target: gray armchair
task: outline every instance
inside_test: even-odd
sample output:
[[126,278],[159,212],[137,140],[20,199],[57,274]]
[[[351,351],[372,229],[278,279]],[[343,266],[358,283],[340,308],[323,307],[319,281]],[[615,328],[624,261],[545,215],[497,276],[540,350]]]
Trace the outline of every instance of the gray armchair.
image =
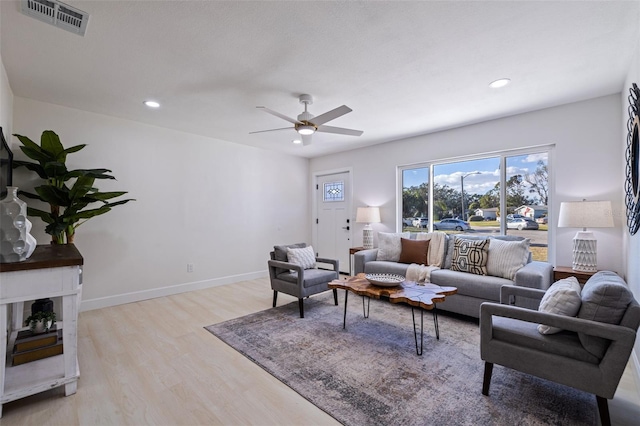
[[[273,297],[273,307],[276,306],[278,291],[298,298],[300,318],[304,318],[304,311],[303,298],[322,292],[329,290],[328,283],[331,281],[339,278],[339,261],[337,260],[316,257],[316,262],[326,264],[331,266],[332,270],[320,269],[304,269],[298,265],[287,262],[287,247],[296,248],[302,248],[306,247],[306,243],[298,243],[298,244],[279,246],[274,246],[274,251],[270,252],[270,259],[268,265],[271,287],[274,292]],[[334,302],[338,306],[337,290],[333,288]]]
[[[485,362],[484,379],[482,393],[488,396],[494,363],[500,365],[595,394],[602,426],[610,424],[607,400],[613,397],[631,353],[640,321],[640,304],[630,295],[631,301],[621,313],[623,317],[618,325],[584,319],[553,314],[506,304],[511,303],[518,305],[518,297],[541,299],[546,291],[514,286],[503,286],[501,290],[501,303],[482,303],[480,313],[481,357]],[[604,338],[604,355],[600,357],[587,350],[581,341],[586,335],[588,339]],[[560,333],[543,335],[538,332],[538,323],[563,329]]]

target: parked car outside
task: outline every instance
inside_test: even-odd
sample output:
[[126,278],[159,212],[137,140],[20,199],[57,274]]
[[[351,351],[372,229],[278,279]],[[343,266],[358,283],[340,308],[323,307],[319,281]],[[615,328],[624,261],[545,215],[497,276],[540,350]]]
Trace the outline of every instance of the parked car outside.
[[419,217],[421,218],[414,218],[412,224],[414,227],[421,228],[427,228],[428,226],[428,219],[423,217]]
[[413,224],[414,218],[410,218],[412,217],[408,218],[403,218],[402,222],[403,224],[403,226],[413,226]]
[[544,216],[546,217],[540,217],[536,219],[536,222],[539,224],[548,224],[548,217]]
[[433,224],[433,230],[450,230],[465,231],[471,229],[470,224],[462,220],[458,219],[448,218],[450,219],[443,219]]
[[[506,216],[507,220],[507,221],[515,219],[525,218],[525,216],[518,214],[509,214]],[[497,219],[498,222],[500,222],[500,216],[498,216]]]
[[539,225],[533,219],[529,218],[518,218],[512,219],[507,221],[507,229],[514,229],[521,230],[526,229],[539,230]]

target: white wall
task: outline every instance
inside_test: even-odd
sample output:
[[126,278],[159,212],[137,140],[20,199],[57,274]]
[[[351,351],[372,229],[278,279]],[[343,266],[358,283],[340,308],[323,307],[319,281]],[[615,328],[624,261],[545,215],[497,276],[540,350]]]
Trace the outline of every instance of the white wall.
[[[620,242],[624,224],[622,212],[623,200],[620,189],[623,181],[623,172],[620,168],[620,157],[624,154],[619,142],[621,137],[620,120],[620,94],[595,99],[513,116],[441,132],[383,144],[368,148],[311,159],[311,173],[332,168],[353,167],[354,207],[368,205],[380,205],[383,223],[374,225],[374,231],[391,231],[396,230],[397,166],[511,149],[553,144],[555,148],[551,161],[553,176],[552,185],[553,203],[550,207],[550,214],[557,220],[560,202],[571,200],[612,200],[615,212],[615,228],[594,230],[598,243],[598,267],[623,273],[623,254]],[[557,229],[550,232],[551,253],[555,250],[555,258],[550,258],[551,263],[559,265],[572,265],[572,239],[578,229]],[[362,242],[362,226],[358,223],[353,232],[354,246]]]
[[[11,148],[12,143],[10,137],[12,129],[12,122],[13,110],[12,106],[13,100],[13,94],[9,84],[5,69],[1,57],[1,39],[0,42],[0,126],[2,127],[4,135]],[[0,2],[0,9],[2,6],[2,2]]]
[[[640,300],[640,232],[632,236],[625,229],[624,234],[624,246],[626,250],[625,265],[626,279],[637,300]],[[620,142],[622,153],[620,160],[623,173],[625,169],[625,153],[627,142],[627,121],[629,116],[627,110],[629,103],[627,98],[629,94],[629,90],[633,82],[640,87],[640,36],[637,42],[636,54],[631,64],[624,86],[623,92],[621,98],[621,107],[623,112],[621,115],[621,137]],[[640,339],[637,339],[634,347],[636,371],[640,380]],[[640,27],[640,13],[637,20]],[[622,190],[624,193],[624,186]]]
[[[14,97],[14,132],[38,141],[43,130],[55,130],[65,147],[87,142],[87,147],[67,158],[68,168],[109,168],[118,181],[96,181],[101,191],[126,190],[137,201],[116,207],[105,215],[93,218],[79,228],[75,242],[84,258],[83,310],[262,276],[266,276],[266,261],[273,244],[310,240],[310,216],[308,204],[308,160],[204,137],[21,98]],[[51,241],[40,220],[34,219],[34,235],[41,245]],[[26,187],[32,185],[30,173],[22,171],[14,175],[14,184]],[[194,264],[194,273],[187,273],[187,263]]]

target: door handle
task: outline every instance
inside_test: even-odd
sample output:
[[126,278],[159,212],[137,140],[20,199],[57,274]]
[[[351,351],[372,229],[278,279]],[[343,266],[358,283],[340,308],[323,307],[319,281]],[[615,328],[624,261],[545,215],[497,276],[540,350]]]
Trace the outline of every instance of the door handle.
[[351,228],[348,226],[344,227],[341,228],[347,230],[348,230]]

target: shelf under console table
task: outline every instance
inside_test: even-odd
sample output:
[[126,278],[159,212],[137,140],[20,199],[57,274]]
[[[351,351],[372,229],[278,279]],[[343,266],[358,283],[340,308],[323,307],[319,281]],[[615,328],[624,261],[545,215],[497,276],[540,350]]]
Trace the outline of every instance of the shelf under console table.
[[[81,278],[83,259],[76,247],[72,243],[67,245],[38,245],[31,257],[25,261],[12,263],[0,263],[0,352],[5,354],[5,362],[0,363],[0,418],[2,414],[2,405],[15,400],[64,385],[66,397],[76,392],[79,375],[79,368],[77,356],[77,324],[78,312],[81,295]],[[24,302],[53,297],[61,297],[62,319],[57,322],[58,328],[62,328],[63,353],[58,355],[15,366],[11,365],[11,355],[18,331],[26,329],[23,325]]]

